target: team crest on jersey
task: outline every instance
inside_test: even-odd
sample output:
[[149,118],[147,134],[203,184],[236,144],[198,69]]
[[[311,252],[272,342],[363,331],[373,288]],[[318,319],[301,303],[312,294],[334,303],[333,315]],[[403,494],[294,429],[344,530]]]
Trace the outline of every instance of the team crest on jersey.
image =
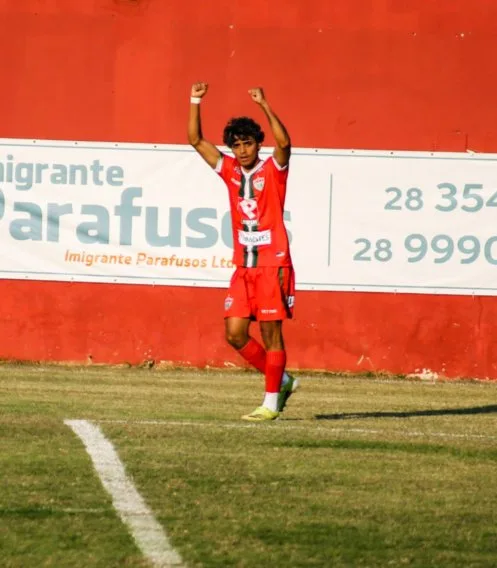
[[253,180],[253,186],[256,190],[261,191],[263,190],[265,182],[265,178],[263,177],[258,177]]
[[225,299],[224,307],[225,311],[228,311],[231,307],[233,303],[233,299],[231,296],[227,296]]

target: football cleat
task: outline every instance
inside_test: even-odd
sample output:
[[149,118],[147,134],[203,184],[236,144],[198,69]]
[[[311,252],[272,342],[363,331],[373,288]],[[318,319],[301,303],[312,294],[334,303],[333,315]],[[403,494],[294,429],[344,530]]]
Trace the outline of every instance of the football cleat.
[[256,408],[253,412],[247,415],[242,416],[242,420],[250,421],[255,422],[259,422],[275,420],[279,415],[279,411],[273,411],[263,406],[259,406],[261,407]]
[[280,391],[278,397],[278,412],[282,412],[284,409],[290,396],[298,389],[300,384],[298,380],[292,376],[288,375],[289,379],[285,384],[281,386]]

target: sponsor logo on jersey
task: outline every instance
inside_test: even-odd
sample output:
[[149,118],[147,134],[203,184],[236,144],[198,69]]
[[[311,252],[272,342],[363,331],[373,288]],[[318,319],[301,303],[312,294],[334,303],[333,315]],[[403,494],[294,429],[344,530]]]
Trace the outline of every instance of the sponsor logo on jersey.
[[256,219],[258,215],[258,210],[257,201],[254,199],[240,199],[238,204],[244,215],[248,218],[252,220]]
[[240,244],[244,246],[252,246],[267,245],[271,244],[271,230],[249,232],[238,230],[238,239]]

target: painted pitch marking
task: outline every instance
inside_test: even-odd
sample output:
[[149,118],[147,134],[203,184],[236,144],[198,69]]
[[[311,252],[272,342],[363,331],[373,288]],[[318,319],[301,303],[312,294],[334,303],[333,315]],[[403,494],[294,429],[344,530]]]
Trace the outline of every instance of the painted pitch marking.
[[120,460],[114,447],[105,437],[98,426],[86,420],[65,420],[64,423],[71,428],[82,441],[91,458],[96,471],[106,491],[111,495],[113,504],[121,519],[129,528],[138,546],[146,558],[151,562],[154,567],[161,568],[184,567],[182,559],[172,546],[162,527],[158,522],[126,474],[123,464]]
[[[481,434],[463,434],[444,432],[437,432],[429,431],[425,432],[413,430],[403,430],[399,431],[395,430],[356,428],[358,427],[342,428],[318,426],[312,426],[313,430],[335,433],[371,434],[394,434],[406,437],[416,437],[457,439],[490,440],[497,440],[497,436]],[[106,420],[98,420],[99,423],[118,424],[127,424],[160,426],[164,425],[169,426],[189,426],[208,427],[226,429],[234,429],[261,428],[261,424],[249,423],[211,422],[184,420],[186,421],[176,420]],[[267,425],[273,428],[278,428],[301,431],[309,431],[309,428],[300,426],[293,424],[285,424],[284,421],[275,421]]]

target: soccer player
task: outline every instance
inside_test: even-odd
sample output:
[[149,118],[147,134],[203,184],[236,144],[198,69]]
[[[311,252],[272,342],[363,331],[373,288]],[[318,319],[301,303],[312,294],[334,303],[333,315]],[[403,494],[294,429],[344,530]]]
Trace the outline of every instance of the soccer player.
[[[268,103],[261,88],[249,89],[249,95],[266,116],[275,141],[273,156],[263,160],[258,155],[265,136],[260,125],[248,117],[231,118],[224,129],[223,142],[233,152],[234,158],[223,153],[203,137],[201,125],[200,104],[208,89],[207,83],[200,82],[192,85],[188,133],[189,143],[223,180],[228,188],[234,244],[233,264],[236,266],[225,301],[225,337],[244,359],[265,375],[265,394],[262,405],[241,419],[258,422],[276,419],[283,410],[288,399],[298,386],[298,381],[285,372],[286,354],[282,331],[282,321],[292,317],[294,300],[295,278],[289,248],[289,242],[283,218],[291,145],[290,138],[284,126]],[[258,321],[264,347],[248,334],[251,321]]]

